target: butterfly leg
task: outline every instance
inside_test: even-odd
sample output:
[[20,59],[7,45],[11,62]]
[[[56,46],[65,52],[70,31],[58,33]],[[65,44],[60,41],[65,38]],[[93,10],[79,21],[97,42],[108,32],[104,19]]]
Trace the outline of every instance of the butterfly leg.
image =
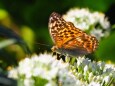
[[56,52],[53,52],[52,56],[55,56],[56,54]]
[[60,60],[61,59],[60,54],[56,53],[57,57],[57,60]]
[[56,56],[55,55],[57,56],[57,60],[60,60],[62,57],[62,59],[65,63],[65,56],[57,53],[55,52],[53,52],[52,56]]

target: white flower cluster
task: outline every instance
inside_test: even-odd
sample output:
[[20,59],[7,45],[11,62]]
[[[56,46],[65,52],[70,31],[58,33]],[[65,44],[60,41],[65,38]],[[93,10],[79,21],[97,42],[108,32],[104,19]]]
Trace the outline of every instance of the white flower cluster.
[[91,34],[92,35],[93,35],[99,39],[100,41],[101,37],[103,37],[108,36],[109,34],[110,23],[103,13],[99,12],[95,11],[97,12],[92,12],[88,9],[84,8],[81,9],[77,8],[72,8],[74,9],[70,9],[64,16],[63,14],[63,18],[67,21],[71,22],[78,28]]
[[[61,60],[56,60],[56,57],[52,56],[52,54],[45,53],[43,54],[38,55],[40,56],[34,55],[30,58],[26,58],[23,60],[19,62],[19,66],[18,67],[13,69],[9,71],[9,77],[14,78],[18,80],[22,80],[20,81],[18,86],[20,86],[20,82],[21,84],[21,86],[40,86],[38,85],[43,86],[57,86],[57,84],[63,84],[63,86],[72,86],[70,85],[74,86],[75,85],[71,85],[75,83],[75,81],[69,74],[69,70],[68,68],[69,64],[67,63],[65,63]],[[41,81],[37,78],[39,77],[41,78],[43,82],[39,82]],[[44,82],[45,81],[47,82]],[[74,80],[74,83],[73,82]],[[37,83],[39,84],[36,84]],[[43,84],[40,84],[41,83]]]
[[74,63],[74,65],[71,65],[72,73],[74,76],[75,77],[81,81],[83,81],[82,83],[86,84],[84,85],[87,86],[110,86],[115,80],[115,65],[110,64],[106,64],[103,62],[94,62],[96,61],[90,62],[92,61],[87,58],[82,57],[82,58],[80,57],[75,59],[77,59],[77,62]]
[[[101,62],[95,63],[97,62],[92,62],[87,58],[81,57],[77,58],[77,62],[74,62],[74,65],[72,65],[66,62],[65,64],[62,60],[56,60],[56,57],[52,57],[52,55],[50,54],[45,53],[43,54],[38,55],[40,56],[34,55],[30,58],[26,58],[23,60],[19,62],[19,66],[18,67],[13,69],[10,71],[9,72],[9,77],[16,78],[17,80],[21,80],[18,84],[18,86],[106,86],[104,85],[109,86],[108,84],[114,83],[112,79],[115,79],[115,67],[114,65],[110,65],[103,63],[105,62]],[[39,79],[40,78],[42,79]],[[41,83],[43,84],[40,84]]]

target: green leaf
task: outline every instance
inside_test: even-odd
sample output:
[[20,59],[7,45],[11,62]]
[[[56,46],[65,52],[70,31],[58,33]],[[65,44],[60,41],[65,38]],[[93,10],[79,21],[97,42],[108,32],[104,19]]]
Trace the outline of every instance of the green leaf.
[[115,63],[115,32],[112,34],[107,38],[103,40],[99,43],[99,47],[96,53],[97,57],[102,60],[106,61],[110,61]]
[[45,86],[46,83],[48,83],[48,80],[44,79],[40,77],[36,77],[34,78],[35,82],[35,86]]
[[15,39],[7,39],[5,40],[0,42],[0,49],[8,46],[17,42],[16,41]]

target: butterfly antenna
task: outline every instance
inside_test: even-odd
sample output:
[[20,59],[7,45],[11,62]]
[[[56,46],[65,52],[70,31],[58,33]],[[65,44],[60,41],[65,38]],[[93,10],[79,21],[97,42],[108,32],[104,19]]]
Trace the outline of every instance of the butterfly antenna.
[[50,45],[39,43],[34,43],[37,44],[45,46],[50,46]]

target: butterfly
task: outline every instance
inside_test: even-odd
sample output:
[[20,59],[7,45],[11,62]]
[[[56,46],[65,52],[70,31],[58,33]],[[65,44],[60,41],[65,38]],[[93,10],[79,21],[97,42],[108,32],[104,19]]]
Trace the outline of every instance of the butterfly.
[[89,54],[93,52],[97,49],[98,45],[99,44],[97,39],[96,38],[96,37],[89,35],[84,32],[78,28],[74,26],[75,25],[71,22],[68,22],[63,19],[61,15],[55,12],[54,12],[50,15],[49,20],[49,25],[48,23],[49,31],[50,35],[54,44],[54,46],[50,49],[54,52],[56,52],[63,55],[74,56],[81,56]]

